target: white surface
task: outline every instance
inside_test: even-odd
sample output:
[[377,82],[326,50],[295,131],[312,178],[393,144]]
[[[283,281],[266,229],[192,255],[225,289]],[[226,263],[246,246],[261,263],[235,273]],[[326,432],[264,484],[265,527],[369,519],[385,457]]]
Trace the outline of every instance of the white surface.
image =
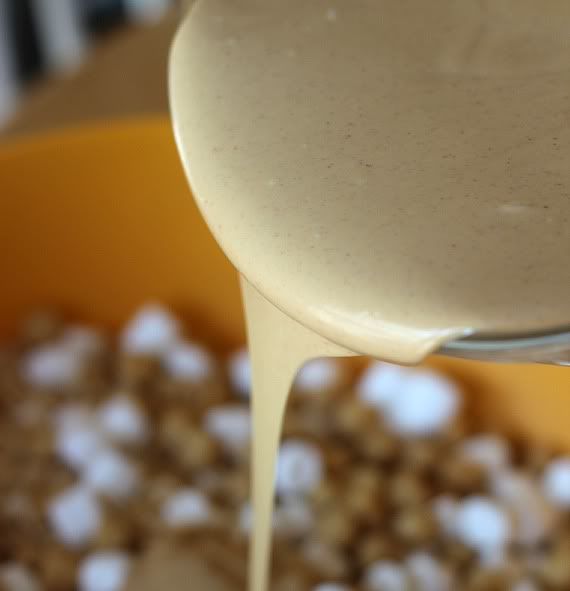
[[204,348],[192,343],[182,341],[175,344],[164,353],[163,362],[165,369],[170,376],[177,379],[194,383],[201,383],[211,376],[213,369],[213,362],[211,356]]
[[73,547],[83,547],[96,536],[101,524],[102,516],[101,506],[93,493],[84,487],[80,486],[75,486],[64,491],[50,501],[47,508],[47,517],[56,538],[65,545]]
[[276,489],[277,493],[284,496],[293,495],[303,495],[312,492],[319,484],[323,477],[323,462],[320,450],[313,445],[300,440],[288,440],[281,445],[278,456],[276,474]]
[[542,482],[542,486],[544,494],[548,500],[556,506],[563,509],[570,508],[570,458],[566,457],[562,457],[551,461],[545,469]]
[[428,436],[439,432],[446,428],[456,417],[460,403],[459,393],[455,385],[443,376],[427,370],[417,370],[409,373],[406,379],[402,381],[398,395],[393,397],[385,409],[385,418],[392,430],[399,434],[406,436]]
[[127,444],[142,444],[149,438],[149,426],[147,418],[141,408],[133,399],[123,393],[118,393],[101,405],[97,413],[97,418],[100,428],[103,433],[115,442]]
[[233,353],[228,360],[228,370],[231,387],[240,396],[246,398],[250,397],[251,385],[251,364],[249,354],[246,349],[242,349]]
[[78,573],[78,584],[80,591],[120,591],[125,587],[128,577],[131,565],[131,559],[127,554],[120,552],[99,552],[90,555],[85,558],[80,565]]
[[408,579],[406,571],[402,566],[397,563],[385,560],[387,561],[378,561],[370,565],[363,574],[363,586],[366,591],[408,591]]
[[247,447],[250,441],[252,429],[251,420],[251,416],[248,408],[240,405],[227,405],[210,409],[204,417],[204,429],[213,437],[222,443],[225,447],[231,451],[238,451]]
[[87,464],[82,475],[84,484],[94,491],[115,500],[123,500],[133,495],[138,489],[140,482],[138,470],[128,458],[115,449],[102,449]]
[[207,497],[198,490],[190,488],[185,488],[176,492],[164,501],[161,510],[161,517],[166,524],[171,527],[194,526],[205,524],[211,519],[211,506]]
[[121,335],[121,345],[124,351],[131,354],[150,355],[161,355],[165,353],[180,340],[180,326],[178,320],[165,308],[156,304],[150,304],[138,310],[126,326]]

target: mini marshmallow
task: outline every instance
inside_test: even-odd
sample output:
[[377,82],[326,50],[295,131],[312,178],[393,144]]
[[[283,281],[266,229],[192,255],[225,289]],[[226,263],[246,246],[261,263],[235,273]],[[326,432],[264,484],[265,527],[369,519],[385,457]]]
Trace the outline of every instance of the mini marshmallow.
[[250,412],[246,407],[238,405],[227,405],[210,409],[205,416],[204,421],[204,429],[213,437],[221,442],[225,447],[231,451],[235,451],[246,448],[249,444],[252,429]]
[[25,566],[15,563],[5,563],[0,568],[0,586],[3,591],[41,591],[42,585],[32,572]]
[[199,383],[203,382],[212,374],[213,368],[213,362],[211,356],[204,348],[194,344],[186,342],[175,343],[171,348],[167,350],[163,357],[163,363],[167,372],[172,378],[193,383]]
[[323,461],[319,449],[312,445],[300,440],[288,440],[281,445],[278,456],[276,472],[276,489],[279,494],[284,496],[293,495],[301,495],[310,493],[318,486],[323,477]]
[[415,584],[414,589],[418,591],[450,591],[452,588],[452,578],[450,572],[438,561],[432,556],[426,553],[418,552],[408,557],[406,561],[406,565],[413,581]]
[[[248,502],[243,504],[239,511],[238,516],[238,527],[240,532],[245,535],[249,535],[253,529],[253,509],[251,504]],[[275,520],[275,511],[273,514]]]
[[546,467],[542,479],[542,489],[545,496],[554,506],[562,509],[566,509],[570,508],[570,457],[562,457],[551,461]]
[[425,370],[420,370],[409,373],[408,377],[402,381],[401,388],[398,395],[393,398],[385,410],[385,417],[388,424],[396,433],[407,436],[426,436],[435,434],[449,426],[457,414],[460,402],[459,394],[455,385],[444,377],[433,372]]
[[242,397],[247,398],[250,396],[251,386],[251,363],[249,354],[247,349],[242,349],[234,353],[233,353],[228,362],[228,368],[230,383],[235,392]]
[[111,449],[103,449],[96,454],[86,466],[83,472],[83,480],[86,485],[94,491],[113,499],[118,500],[126,499],[135,493],[140,483],[139,473],[135,466],[122,454],[118,451]]
[[211,507],[208,498],[199,491],[191,488],[186,488],[177,491],[165,500],[161,509],[161,516],[163,521],[170,527],[177,527],[198,526],[207,523],[211,518]]
[[314,516],[309,505],[305,502],[299,499],[291,499],[279,505],[275,510],[275,517],[274,522],[277,533],[284,537],[288,538],[301,536],[308,533],[314,525]]
[[459,450],[460,454],[467,459],[491,471],[499,470],[507,466],[510,462],[510,451],[506,440],[498,436],[492,435],[480,435],[464,440],[460,445]]
[[449,536],[454,535],[455,531],[455,525],[457,512],[459,505],[458,501],[449,495],[441,495],[433,500],[432,506],[432,510],[441,530]]
[[72,547],[82,547],[91,541],[97,534],[101,525],[102,517],[102,511],[99,503],[94,494],[84,487],[77,485],[59,494],[51,500],[47,508],[47,517],[56,538],[65,545]]
[[314,587],[313,587],[312,591],[350,591],[350,587],[341,583],[337,583],[325,582],[326,583],[321,583]]
[[178,320],[166,309],[156,304],[150,304],[139,310],[124,329],[121,336],[121,346],[126,353],[138,355],[159,355],[165,353],[179,340],[180,328]]
[[90,328],[77,325],[79,326],[70,326],[65,329],[59,340],[62,346],[71,351],[84,358],[96,355],[105,349],[105,342],[101,334],[95,330]]
[[397,563],[391,561],[384,560],[375,562],[368,567],[364,573],[363,578],[363,587],[368,591],[407,591],[408,587],[408,577],[405,569]]
[[530,579],[523,579],[514,583],[510,591],[539,591],[539,587]]
[[364,403],[377,409],[382,412],[388,407],[399,393],[403,383],[410,372],[408,368],[388,363],[380,362],[375,362],[370,364],[362,376],[358,384],[357,390],[359,399]]
[[511,525],[508,515],[499,505],[488,498],[481,496],[472,496],[463,500],[458,507],[455,524],[455,532],[460,541],[478,552],[483,562],[488,565],[493,562],[502,560],[504,548],[511,538]]
[[547,539],[552,532],[555,525],[555,513],[544,497],[535,481],[526,474],[510,470],[495,473],[491,481],[491,490],[495,497],[509,507],[515,518],[515,539],[521,544],[528,546],[534,546]]
[[23,357],[21,365],[21,373],[26,382],[37,388],[64,388],[73,385],[79,378],[84,366],[83,357],[59,344],[48,344],[34,348]]
[[57,455],[60,460],[69,467],[75,470],[83,470],[95,455],[106,447],[107,443],[101,431],[94,425],[89,423],[82,424],[69,425],[59,429],[56,435],[55,446]]
[[143,443],[148,439],[149,433],[149,427],[147,418],[141,409],[129,396],[119,393],[108,400],[100,407],[97,414],[98,422],[100,428],[109,438],[118,443],[131,444],[139,444]]
[[120,552],[100,552],[89,555],[85,558],[79,566],[78,577],[78,586],[81,591],[120,591],[125,588],[131,566],[131,559],[127,554]]
[[91,423],[92,419],[92,412],[86,405],[82,404],[72,403],[59,407],[54,414],[53,419],[55,430],[64,430],[70,428],[75,428],[80,426],[84,426]]
[[310,361],[303,366],[298,373],[295,380],[294,386],[297,390],[305,393],[310,392],[318,392],[333,388],[338,385],[341,377],[341,368],[337,360],[326,358],[318,358]]

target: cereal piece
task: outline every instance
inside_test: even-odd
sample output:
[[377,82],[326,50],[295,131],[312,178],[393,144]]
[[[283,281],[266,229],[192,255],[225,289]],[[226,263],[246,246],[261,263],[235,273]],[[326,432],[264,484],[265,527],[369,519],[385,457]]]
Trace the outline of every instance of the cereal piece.
[[167,351],[178,341],[180,334],[180,326],[178,320],[167,310],[161,306],[154,304],[149,304],[140,309],[133,317],[122,332],[120,339],[122,350],[131,355],[160,355]]
[[275,512],[274,521],[276,534],[281,538],[289,540],[292,539],[297,539],[309,533],[314,525],[314,516],[309,504],[303,500],[299,499],[288,499],[275,508]]
[[542,487],[545,497],[554,505],[559,508],[564,509],[570,508],[570,458],[563,457],[552,460],[545,468],[542,480]]
[[97,420],[101,430],[106,435],[112,440],[118,443],[135,445],[144,443],[149,438],[149,426],[147,417],[139,405],[132,398],[125,394],[119,392],[103,403],[97,411]]
[[357,400],[349,399],[344,400],[340,400],[332,408],[334,425],[340,434],[354,438],[357,442],[360,438],[364,438],[364,433],[368,434],[373,433],[379,429],[379,422],[377,414],[374,410],[362,404]]
[[242,398],[249,398],[251,389],[251,363],[248,351],[244,348],[232,354],[228,362],[228,368],[230,383],[233,390]]
[[272,591],[307,591],[307,582],[306,578],[302,573],[294,572],[287,572],[286,574],[278,575],[272,583],[271,587]]
[[124,500],[136,493],[140,483],[140,475],[135,465],[125,456],[116,450],[108,449],[102,449],[93,456],[85,468],[82,475],[84,484],[94,491],[115,500]]
[[516,541],[525,546],[535,546],[548,539],[553,532],[555,525],[555,514],[541,493],[538,486],[530,477],[523,473],[512,471],[497,472],[492,479],[491,490],[496,497],[509,507],[515,518],[514,536]]
[[248,448],[251,436],[251,415],[247,407],[239,405],[224,405],[226,406],[215,407],[209,410],[205,416],[204,421],[204,428],[210,435],[219,440],[228,451],[239,453]]
[[459,453],[471,461],[479,464],[490,471],[500,470],[506,467],[510,461],[510,451],[508,443],[504,438],[494,435],[480,435],[464,440],[459,447]]
[[399,395],[394,397],[385,409],[384,414],[388,425],[396,433],[407,436],[424,436],[436,434],[442,431],[450,425],[457,415],[459,408],[460,400],[459,393],[456,386],[446,378],[433,372],[425,370],[411,372],[402,383]]
[[451,591],[453,588],[453,582],[451,574],[448,569],[431,555],[423,552],[419,552],[411,555],[406,559],[406,565],[414,583],[414,589],[417,591]]
[[23,356],[21,363],[21,375],[28,384],[41,389],[60,389],[72,386],[78,381],[83,371],[84,361],[82,357],[60,344],[46,344],[35,347]]
[[211,522],[212,516],[212,509],[209,500],[198,489],[186,488],[177,491],[163,502],[161,509],[161,515],[162,519],[169,527],[176,528],[201,526]]
[[135,355],[122,353],[118,356],[118,384],[127,389],[135,390],[150,386],[154,386],[161,375],[161,363],[160,358],[150,355]]
[[369,566],[364,573],[362,583],[363,586],[366,591],[407,591],[409,587],[409,580],[407,572],[400,564],[390,561],[378,561]]
[[376,426],[374,429],[370,429],[358,439],[356,443],[360,452],[366,459],[383,463],[389,462],[395,459],[399,451],[399,444],[393,435]]
[[430,471],[437,467],[441,459],[442,451],[437,442],[432,439],[407,439],[403,444],[402,462],[407,469],[413,472],[421,473]]
[[521,579],[513,584],[510,591],[539,591],[539,587],[530,579]]
[[382,412],[384,412],[392,402],[395,396],[399,395],[403,383],[410,373],[409,369],[405,367],[388,363],[380,362],[375,362],[370,364],[362,376],[357,387],[357,391],[359,399],[366,404]]
[[477,568],[472,571],[471,575],[466,582],[466,587],[468,591],[511,591],[511,583],[509,575],[501,570],[493,569]]
[[358,540],[356,548],[356,555],[358,563],[360,567],[366,567],[378,561],[395,558],[397,548],[395,543],[387,535],[379,533],[371,533]]
[[15,563],[7,563],[0,566],[0,585],[3,591],[41,591],[42,587],[40,582],[29,569],[22,565]]
[[495,564],[502,559],[505,547],[512,537],[512,527],[508,516],[500,506],[490,499],[482,496],[473,496],[461,501],[456,514],[455,529],[456,534],[462,542],[479,553],[481,560],[486,564]]
[[341,381],[342,368],[337,360],[326,358],[320,358],[309,361],[301,368],[297,375],[293,386],[296,391],[303,393],[316,393],[331,390],[338,386]]
[[432,510],[441,531],[450,536],[455,534],[455,527],[459,505],[458,501],[446,493],[440,496],[435,498],[432,503]]
[[390,501],[395,505],[401,507],[411,507],[424,503],[429,494],[429,490],[424,481],[419,475],[406,470],[402,470],[394,474],[389,480],[387,484]]
[[478,463],[468,459],[459,455],[451,455],[441,459],[438,465],[437,472],[442,488],[447,491],[462,494],[473,493],[482,490],[486,483],[487,476],[485,468]]
[[317,534],[325,543],[336,546],[349,546],[356,536],[357,531],[356,524],[351,515],[338,510],[328,512],[320,517],[317,523]]
[[393,524],[394,533],[402,542],[413,546],[426,544],[433,541],[437,534],[437,524],[433,515],[427,508],[420,506],[414,508],[408,507],[404,508],[394,517]]
[[202,347],[193,343],[184,341],[180,341],[167,350],[163,356],[163,364],[168,375],[174,379],[195,384],[204,382],[212,375],[214,364],[211,355]]
[[50,524],[57,539],[66,545],[72,547],[81,547],[94,539],[100,527],[102,519],[102,513],[101,508],[95,496],[83,486],[74,486],[58,495],[50,501],[47,510],[47,514]]
[[83,560],[80,566],[78,576],[78,584],[80,591],[121,591],[125,586],[131,566],[131,559],[127,554],[118,552],[99,552],[88,556]]
[[39,553],[39,569],[41,576],[41,580],[49,591],[71,591],[75,589],[76,577],[76,573],[78,562],[77,555],[73,552],[61,547],[51,544]]
[[350,565],[345,554],[333,547],[326,544],[319,540],[309,539],[304,542],[301,548],[301,553],[305,562],[309,567],[317,572],[320,578],[325,579],[343,579],[349,574]]
[[288,440],[281,445],[278,456],[276,472],[276,490],[278,494],[283,496],[308,494],[315,490],[323,478],[323,460],[319,449],[313,445],[300,440]]

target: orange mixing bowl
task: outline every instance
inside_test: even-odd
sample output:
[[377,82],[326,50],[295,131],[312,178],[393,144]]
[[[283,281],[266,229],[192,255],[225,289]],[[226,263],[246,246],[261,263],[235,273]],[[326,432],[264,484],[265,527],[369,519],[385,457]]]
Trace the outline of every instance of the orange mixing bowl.
[[[0,338],[9,337],[27,311],[39,305],[56,305],[74,318],[116,328],[138,305],[150,299],[161,300],[189,319],[195,336],[206,339],[216,350],[224,351],[244,341],[244,329],[236,273],[215,244],[193,202],[180,165],[168,120],[159,119],[116,123],[21,140],[0,148],[0,263],[2,282],[0,290]],[[476,414],[491,427],[500,427],[570,450],[570,369],[544,366],[498,365],[434,357],[426,362],[444,369],[463,383],[468,394],[468,411]]]

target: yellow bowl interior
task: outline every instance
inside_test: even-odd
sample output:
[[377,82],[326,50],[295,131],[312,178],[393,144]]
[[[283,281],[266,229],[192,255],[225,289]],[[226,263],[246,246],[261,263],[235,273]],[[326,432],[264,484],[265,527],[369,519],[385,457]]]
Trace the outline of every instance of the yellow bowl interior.
[[[168,121],[161,119],[123,122],[85,128],[17,141],[0,149],[0,265],[2,284],[0,291],[0,338],[9,337],[25,313],[38,305],[56,305],[76,320],[84,320],[115,329],[140,303],[154,299],[168,303],[191,322],[193,333],[222,352],[244,341],[244,329],[236,273],[216,245],[193,202],[180,165]],[[463,383],[469,395],[468,411],[476,414],[491,427],[500,427],[570,450],[570,368],[488,364],[434,357],[426,363],[445,369]]]

